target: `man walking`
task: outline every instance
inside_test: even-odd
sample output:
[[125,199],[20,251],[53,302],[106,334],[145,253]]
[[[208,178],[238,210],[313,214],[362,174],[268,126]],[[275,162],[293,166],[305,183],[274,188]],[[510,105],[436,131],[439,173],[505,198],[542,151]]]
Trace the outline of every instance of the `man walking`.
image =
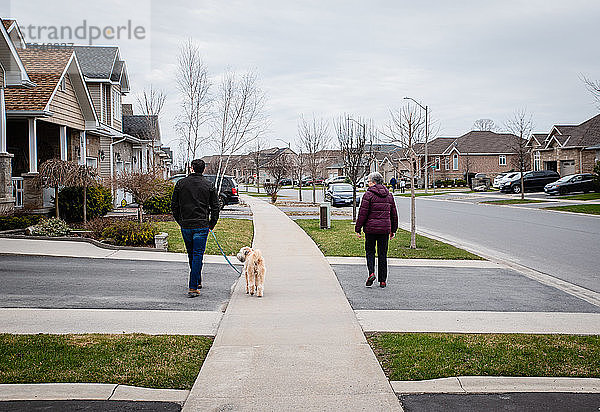
[[390,181],[390,184],[392,188],[392,192],[394,193],[396,188],[397,182],[397,181],[395,177],[392,177]]
[[194,159],[191,164],[193,173],[177,182],[173,192],[171,209],[175,220],[180,226],[189,259],[190,273],[188,297],[193,298],[199,296],[198,289],[202,289],[201,274],[203,262],[203,257],[205,250],[209,231],[215,227],[219,217],[219,206],[217,193],[213,184],[202,175],[205,168],[205,162],[200,159]]

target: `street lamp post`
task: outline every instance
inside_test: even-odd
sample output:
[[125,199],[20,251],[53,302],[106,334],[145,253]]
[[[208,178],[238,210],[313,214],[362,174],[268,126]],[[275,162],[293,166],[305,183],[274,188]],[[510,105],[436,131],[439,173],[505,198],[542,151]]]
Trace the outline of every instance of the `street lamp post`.
[[428,106],[424,106],[414,99],[410,97],[404,97],[404,99],[410,100],[417,104],[419,107],[425,111],[425,124],[426,132],[424,149],[425,153],[424,152],[425,160],[424,158],[425,168],[425,193],[428,193]]

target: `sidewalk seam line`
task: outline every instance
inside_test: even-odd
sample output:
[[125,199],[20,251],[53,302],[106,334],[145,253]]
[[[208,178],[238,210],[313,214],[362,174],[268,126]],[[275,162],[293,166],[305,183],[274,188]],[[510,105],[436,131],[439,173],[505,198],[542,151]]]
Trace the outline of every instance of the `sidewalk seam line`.
[[108,398],[107,399],[107,400],[111,400],[111,399],[114,395],[117,389],[120,385],[121,384],[116,384],[112,391],[112,392]]

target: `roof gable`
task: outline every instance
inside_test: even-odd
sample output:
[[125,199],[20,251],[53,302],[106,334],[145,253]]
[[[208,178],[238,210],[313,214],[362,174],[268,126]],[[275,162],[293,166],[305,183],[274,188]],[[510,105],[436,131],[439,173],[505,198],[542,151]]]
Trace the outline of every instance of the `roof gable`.
[[5,72],[6,86],[22,86],[31,87],[33,85],[25,67],[12,39],[6,28],[7,23],[9,28],[17,24],[15,21],[5,21],[3,20],[0,26],[0,49],[7,49],[8,53],[0,53],[0,62]]

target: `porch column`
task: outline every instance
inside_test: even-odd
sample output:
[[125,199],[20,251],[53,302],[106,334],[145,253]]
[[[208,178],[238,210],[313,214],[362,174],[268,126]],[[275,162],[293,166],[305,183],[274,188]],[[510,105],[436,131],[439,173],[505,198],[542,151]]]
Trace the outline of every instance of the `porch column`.
[[0,153],[7,153],[7,147],[6,126],[6,116],[5,105],[4,88],[0,88]]
[[29,173],[38,173],[37,164],[38,160],[37,151],[37,129],[36,118],[29,118],[28,121],[29,131],[28,135],[29,139]]
[[80,144],[80,155],[79,164],[84,165],[86,164],[87,150],[87,141],[86,132],[82,130],[79,134]]
[[67,150],[67,133],[66,126],[60,126],[60,156],[61,160],[66,161],[68,160]]

